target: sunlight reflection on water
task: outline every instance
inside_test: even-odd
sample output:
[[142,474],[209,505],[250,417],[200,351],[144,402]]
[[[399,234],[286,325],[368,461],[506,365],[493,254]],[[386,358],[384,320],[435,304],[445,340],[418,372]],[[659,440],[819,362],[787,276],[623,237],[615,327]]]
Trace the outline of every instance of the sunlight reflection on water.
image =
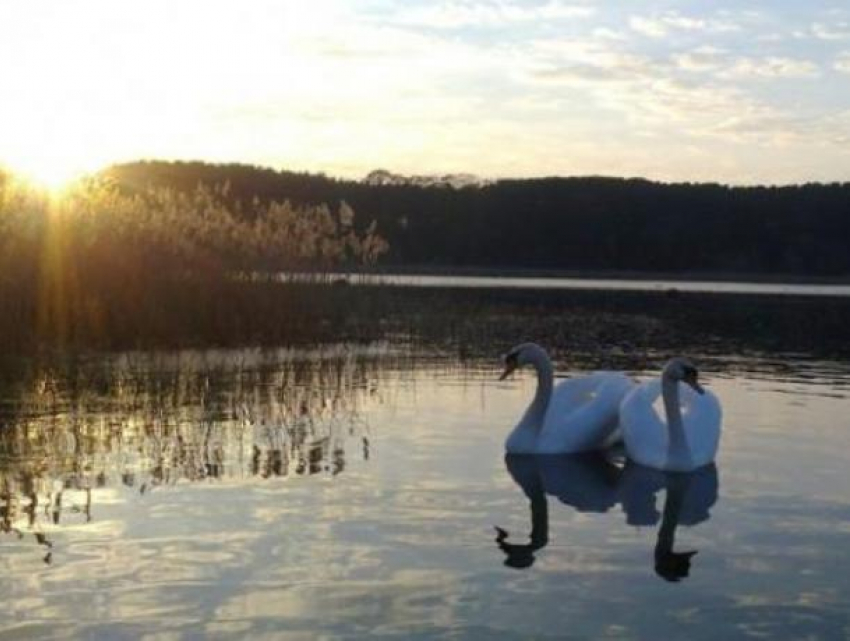
[[6,615],[0,631],[27,636],[134,636],[142,632],[196,636],[293,635],[519,638],[542,636],[735,638],[753,634],[837,638],[848,635],[850,567],[850,468],[847,451],[850,369],[841,363],[781,360],[705,361],[706,382],[724,402],[724,434],[717,466],[682,480],[602,457],[504,460],[502,441],[534,391],[530,375],[498,383],[496,363],[436,361],[386,347],[364,349],[338,346],[311,352],[234,352],[128,355],[107,361],[95,359],[58,374],[18,381],[4,396],[0,444],[0,594]]

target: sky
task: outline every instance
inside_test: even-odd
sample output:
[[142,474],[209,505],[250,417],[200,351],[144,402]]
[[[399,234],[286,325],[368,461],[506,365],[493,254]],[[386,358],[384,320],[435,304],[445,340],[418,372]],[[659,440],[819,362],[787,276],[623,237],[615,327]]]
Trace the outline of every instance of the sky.
[[736,184],[850,180],[850,4],[845,0],[716,0],[711,2],[646,0],[455,0],[451,1],[391,0],[1,0],[0,5],[0,164],[50,182],[112,163],[140,159],[191,159],[247,163],[358,179],[377,167],[408,174],[473,173],[487,178],[568,175],[640,176],[665,181],[716,181]]

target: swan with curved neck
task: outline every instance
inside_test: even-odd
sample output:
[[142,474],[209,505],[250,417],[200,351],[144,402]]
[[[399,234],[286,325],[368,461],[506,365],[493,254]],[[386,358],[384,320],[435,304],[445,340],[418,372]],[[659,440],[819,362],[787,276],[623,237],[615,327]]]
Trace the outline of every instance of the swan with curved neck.
[[[713,461],[718,448],[722,414],[719,402],[714,394],[704,389],[698,382],[698,370],[687,358],[674,358],[667,363],[660,378],[646,382],[633,390],[622,402],[620,409],[620,419],[627,455],[640,464],[660,470],[681,472],[694,470]],[[664,419],[660,417],[653,406],[660,392],[663,401]]]
[[634,384],[627,376],[616,372],[598,372],[564,381],[555,386],[553,366],[545,350],[535,343],[524,343],[513,348],[503,357],[505,369],[499,380],[503,380],[516,369],[529,365],[536,370],[538,382],[535,395],[519,422],[507,438],[505,448],[510,453],[533,453],[548,454],[578,452],[605,447],[616,429],[619,403]]

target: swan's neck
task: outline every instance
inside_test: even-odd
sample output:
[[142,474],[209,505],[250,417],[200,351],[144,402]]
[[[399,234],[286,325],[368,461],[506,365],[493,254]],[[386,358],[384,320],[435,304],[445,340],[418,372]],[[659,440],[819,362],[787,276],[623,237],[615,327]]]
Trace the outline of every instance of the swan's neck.
[[548,357],[542,353],[535,353],[529,361],[536,371],[538,379],[537,389],[534,397],[526,413],[526,419],[532,421],[537,430],[541,427],[551,398],[553,386],[553,369],[552,364]]
[[691,459],[690,452],[686,438],[680,403],[678,382],[664,378],[662,382],[662,396],[667,420],[668,432],[668,453],[667,457],[668,463],[677,467],[689,464]]
[[517,453],[533,453],[537,451],[537,441],[539,433],[545,421],[547,411],[552,393],[553,381],[553,371],[551,363],[545,353],[545,352],[532,353],[526,362],[535,368],[538,378],[538,383],[534,398],[520,421],[508,437],[506,444],[507,451]]

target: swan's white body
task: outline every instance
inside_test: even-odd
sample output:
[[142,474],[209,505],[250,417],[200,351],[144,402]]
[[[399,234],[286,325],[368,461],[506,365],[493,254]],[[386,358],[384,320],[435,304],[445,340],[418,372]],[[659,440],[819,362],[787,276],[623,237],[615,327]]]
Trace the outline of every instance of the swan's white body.
[[[718,448],[721,428],[722,412],[717,396],[697,385],[695,372],[692,383],[701,393],[679,382],[684,379],[668,374],[676,361],[671,361],[661,378],[643,383],[630,392],[622,402],[620,409],[620,424],[628,457],[641,465],[664,471],[685,472],[694,470],[710,463],[714,460]],[[663,397],[664,417],[660,416],[654,406],[659,394]]]
[[545,350],[534,344],[526,344],[513,349],[518,361],[505,372],[524,364],[530,364],[535,368],[538,378],[538,387],[534,398],[519,422],[509,435],[505,445],[507,453],[563,454],[603,448],[610,444],[618,425],[618,411],[621,400],[634,385],[633,381],[623,374],[615,372],[598,372],[564,381],[555,386],[552,364]]

